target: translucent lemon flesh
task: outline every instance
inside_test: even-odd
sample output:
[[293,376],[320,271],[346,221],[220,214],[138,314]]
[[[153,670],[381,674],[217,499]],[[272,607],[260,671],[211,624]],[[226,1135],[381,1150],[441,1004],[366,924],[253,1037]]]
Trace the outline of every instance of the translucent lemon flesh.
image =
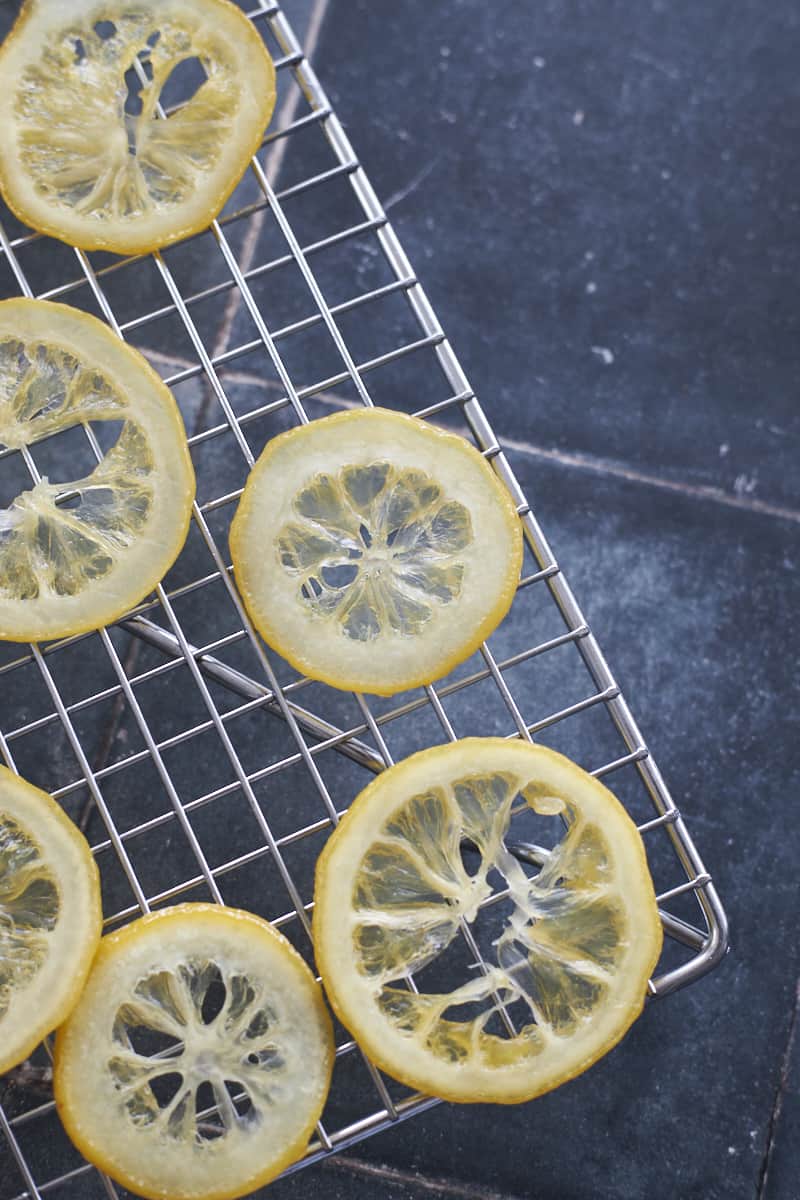
[[59,1114],[81,1153],[135,1193],[158,1198],[226,1198],[243,1194],[267,1182],[304,1151],[327,1096],[333,1060],[332,1030],[319,988],[307,967],[286,940],[253,915],[207,905],[185,905],[147,917],[104,940],[82,999],[56,1041],[55,1086]]
[[84,424],[119,431],[94,470],[80,478],[70,478],[71,462],[67,453],[57,482],[46,477],[19,493],[6,509],[0,509],[0,636],[17,640],[36,640],[66,635],[102,625],[121,615],[154,586],[174,559],[185,536],[193,493],[193,475],[181,421],[169,392],[137,353],[126,347],[99,321],[70,309],[42,302],[19,300],[0,303],[0,447],[20,450]]
[[26,1057],[39,1041],[66,1017],[83,984],[100,935],[101,919],[97,871],[86,842],[53,800],[6,769],[0,767],[0,1074]]
[[[168,243],[206,225],[222,206],[257,148],[275,102],[275,70],[258,34],[241,12],[226,0],[144,0],[134,5],[115,0],[71,0],[69,6],[30,0],[0,54],[7,95],[0,105],[0,175],[9,203],[25,221],[76,245],[134,253]],[[197,90],[180,108],[161,119],[156,109],[182,65],[192,62]]]
[[[415,1088],[453,1100],[508,1102],[531,1098],[582,1071],[618,1041],[642,1008],[648,979],[660,952],[662,932],[640,836],[614,796],[574,764],[543,748],[495,739],[471,739],[416,755],[388,771],[363,792],[330,840],[319,862],[315,898],[315,940],[323,981],[339,1016],[378,1065]],[[432,991],[425,987],[426,972],[501,894],[509,911],[484,958],[485,966]],[[505,844],[514,805],[527,805],[537,814],[562,817],[566,829],[537,872],[526,871]],[[477,864],[466,864],[465,845],[477,856]],[[416,991],[407,982],[417,972]]]
[[511,498],[481,456],[462,439],[397,413],[376,409],[337,414],[281,436],[270,443],[251,474],[231,530],[231,546],[237,581],[253,621],[270,644],[302,672],[340,687],[389,694],[437,678],[473,652],[505,615],[516,588],[522,553],[521,530]]

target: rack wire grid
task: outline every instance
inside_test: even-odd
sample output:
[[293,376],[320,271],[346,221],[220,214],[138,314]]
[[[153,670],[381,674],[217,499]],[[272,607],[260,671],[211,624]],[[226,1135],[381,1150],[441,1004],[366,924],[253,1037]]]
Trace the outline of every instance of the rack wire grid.
[[[718,962],[726,949],[725,914],[692,840],[617,684],[353,148],[279,5],[266,2],[248,12],[274,58],[280,83],[276,118],[246,176],[211,229],[161,253],[124,259],[76,250],[25,229],[5,210],[0,228],[0,290],[71,303],[104,318],[115,332],[140,347],[172,389],[184,414],[198,479],[193,525],[185,550],[157,593],[113,628],[43,646],[5,646],[0,653],[0,751],[6,764],[52,793],[87,833],[100,866],[107,929],[176,900],[205,899],[249,908],[271,919],[313,964],[310,924],[314,863],[328,833],[369,777],[417,748],[478,732],[541,740],[566,752],[613,786],[644,834],[667,939],[651,996],[664,995],[698,978]],[[338,408],[379,403],[459,427],[469,434],[514,497],[526,540],[526,564],[511,614],[480,653],[439,684],[388,700],[346,695],[298,676],[256,637],[235,591],[227,555],[227,529],[248,471],[270,436]],[[0,1161],[0,1200],[125,1194],[81,1159],[63,1135],[46,1088],[48,1044],[23,1068],[0,1082],[0,1125],[10,1150]],[[315,1139],[296,1170],[437,1104],[380,1075],[339,1027],[333,1088]],[[35,480],[50,442],[24,454],[24,468]],[[477,939],[463,947],[473,966],[483,964]],[[101,453],[88,425],[83,449]],[[4,451],[5,470],[21,454]]]

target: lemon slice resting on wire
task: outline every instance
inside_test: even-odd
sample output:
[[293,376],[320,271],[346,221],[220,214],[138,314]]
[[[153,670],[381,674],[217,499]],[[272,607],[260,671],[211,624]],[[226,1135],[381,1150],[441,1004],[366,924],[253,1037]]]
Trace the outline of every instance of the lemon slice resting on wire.
[[[258,148],[275,104],[275,68],[253,23],[229,0],[43,0],[28,0],[0,52],[0,188],[13,212],[31,227],[79,247],[133,254],[164,246],[206,227],[222,208]],[[187,102],[162,118],[156,108],[167,84],[179,68],[200,85]]]
[[231,529],[230,542],[237,584],[253,621],[265,640],[299,671],[340,688],[387,695],[435,680],[472,654],[505,616],[514,596],[522,560],[522,530],[511,496],[479,452],[462,437],[436,429],[421,420],[382,409],[364,409],[335,414],[282,434],[269,443],[250,474]]
[[102,920],[98,871],[84,837],[52,798],[5,768],[0,766],[0,1076],[32,1053],[38,1043],[66,1018],[80,994],[100,938]]
[[[412,1087],[452,1101],[508,1103],[531,1099],[579,1074],[615,1045],[641,1011],[663,937],[641,837],[618,801],[603,785],[566,758],[542,747],[495,738],[471,739],[421,752],[385,772],[363,791],[331,837],[317,864],[314,929],[317,962],[333,1009],[377,1066]],[[550,852],[540,853],[541,868],[527,867],[505,845],[513,807],[545,817],[563,816],[563,834]],[[481,923],[498,914],[479,970],[469,945],[481,939]],[[444,967],[464,935],[463,963]]]
[[[0,302],[0,450],[26,451],[35,444],[71,430],[79,438],[88,472],[75,478],[75,440],[51,443],[49,475],[21,491],[7,509],[0,509],[0,639],[34,641],[71,635],[97,628],[118,618],[152,590],[178,555],[187,533],[194,493],[194,476],[182,421],[172,395],[141,355],[125,344],[97,319],[60,304],[21,299]],[[88,426],[95,442],[93,451],[79,428]],[[0,460],[0,474],[9,467]]]
[[58,1112],[70,1137],[84,1156],[132,1192],[158,1200],[229,1200],[264,1185],[304,1152],[327,1097],[334,1056],[332,1028],[320,987],[298,953],[266,922],[249,913],[205,904],[188,904],[149,915],[104,938],[81,1000],[56,1038],[54,1086]]

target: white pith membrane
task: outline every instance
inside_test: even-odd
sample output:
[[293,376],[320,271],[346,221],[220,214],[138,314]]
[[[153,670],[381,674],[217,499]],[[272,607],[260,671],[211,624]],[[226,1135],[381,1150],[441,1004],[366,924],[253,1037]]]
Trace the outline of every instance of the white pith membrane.
[[20,449],[89,421],[124,421],[117,441],[87,477],[52,484],[46,477],[16,497],[8,508],[0,511],[0,599],[27,601],[46,595],[73,596],[104,577],[145,526],[151,508],[153,462],[146,435],[139,424],[129,416],[127,401],[98,368],[83,366],[75,355],[54,345],[0,335],[0,446]]
[[362,466],[346,466],[335,474],[319,473],[293,498],[295,520],[283,526],[278,535],[278,550],[282,567],[298,580],[300,599],[315,613],[330,618],[346,637],[358,642],[370,642],[386,629],[407,637],[420,632],[433,615],[436,605],[447,605],[459,596],[464,572],[462,553],[474,539],[468,510],[461,503],[447,499],[434,479],[417,469],[398,470],[387,462],[375,462]]
[[144,928],[140,937],[111,951],[103,944],[79,1006],[59,1036],[56,1057],[56,1095],[65,1125],[83,1152],[126,1185],[146,1195],[233,1196],[248,1190],[285,1166],[286,1157],[302,1153],[327,1096],[333,1053],[330,1025],[317,983],[295,952],[276,934],[250,931],[258,919],[221,910],[198,920],[187,906]]
[[[558,781],[511,750],[507,770],[502,767],[505,742],[489,738],[498,767],[451,774],[436,764],[392,790],[390,771],[371,787],[371,814],[358,800],[323,855],[316,890],[315,931],[320,969],[339,1016],[384,1069],[416,1087],[452,1099],[512,1100],[532,1097],[579,1072],[618,1040],[641,1008],[661,939],[654,896],[637,831],[612,796],[610,809],[587,802],[566,776]],[[544,842],[536,851],[537,866],[514,855],[507,845],[513,809]],[[462,938],[462,930],[478,944],[487,970],[478,969]],[[480,746],[481,738],[447,747],[454,761],[460,746]],[[426,756],[425,752],[391,770],[398,772]],[[587,776],[591,789],[606,790]]]
[[[0,481],[7,507],[0,507],[0,638],[18,641],[37,641],[67,636],[105,625],[121,617],[152,590],[175,560],[186,536],[194,493],[194,476],[182,421],[171,394],[143,358],[96,319],[61,305],[21,299],[0,302],[0,451]],[[33,445],[40,479],[34,483],[22,452]]]
[[266,640],[301,672],[336,686],[387,695],[440,677],[473,652],[506,614],[517,585],[522,555],[521,529],[511,497],[481,455],[462,438],[396,412],[376,408],[339,413],[273,438],[252,470],[231,529],[231,547],[237,584],[254,622]]
[[[6,184],[13,204],[30,211],[33,224],[63,223],[64,236],[78,245],[99,245],[135,251],[137,237],[150,245],[166,244],[198,221],[198,214],[215,215],[245,168],[274,104],[274,70],[257,32],[238,10],[214,0],[84,0],[34,0],[18,38],[12,33],[3,66],[9,94],[0,104],[5,128]],[[180,102],[180,107],[163,117],[156,111],[159,102],[165,110]]]
[[76,995],[89,968],[100,932],[101,916],[97,873],[87,845],[52,799],[6,769],[0,767],[0,1073],[23,1059],[63,1018],[71,995]]

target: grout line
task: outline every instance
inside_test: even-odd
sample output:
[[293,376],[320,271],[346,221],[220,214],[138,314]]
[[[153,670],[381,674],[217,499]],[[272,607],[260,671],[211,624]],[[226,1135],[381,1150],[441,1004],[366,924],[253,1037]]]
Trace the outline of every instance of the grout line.
[[324,1168],[390,1184],[410,1186],[433,1195],[458,1200],[518,1200],[509,1194],[487,1189],[483,1186],[465,1183],[455,1179],[428,1176],[417,1172],[388,1166],[349,1156],[337,1155],[322,1160],[320,1164]]
[[[800,511],[756,499],[736,496],[709,485],[696,485],[639,471],[614,461],[588,455],[545,448],[526,441],[502,436],[498,439],[502,448],[569,467],[673,492],[680,495],[800,524]],[[267,391],[281,390],[278,383],[244,371],[229,371],[225,367],[226,378],[233,382]],[[157,360],[183,367],[193,365],[177,357],[143,347],[142,353]],[[319,393],[313,400],[335,407],[347,408],[359,405],[327,393]]]
[[709,485],[697,485],[669,479],[630,468],[614,461],[579,453],[564,452],[539,446],[525,441],[500,436],[500,441],[503,446],[517,452],[563,465],[646,485],[660,489],[742,510],[800,523],[800,511],[752,498],[741,497]]
[[792,1055],[800,1021],[800,979],[798,979],[795,991],[794,1003],[791,1014],[787,1039],[781,1061],[780,1070],[767,1129],[766,1143],[759,1173],[756,1195],[756,1200],[766,1200],[770,1167],[784,1099],[788,1086]]

